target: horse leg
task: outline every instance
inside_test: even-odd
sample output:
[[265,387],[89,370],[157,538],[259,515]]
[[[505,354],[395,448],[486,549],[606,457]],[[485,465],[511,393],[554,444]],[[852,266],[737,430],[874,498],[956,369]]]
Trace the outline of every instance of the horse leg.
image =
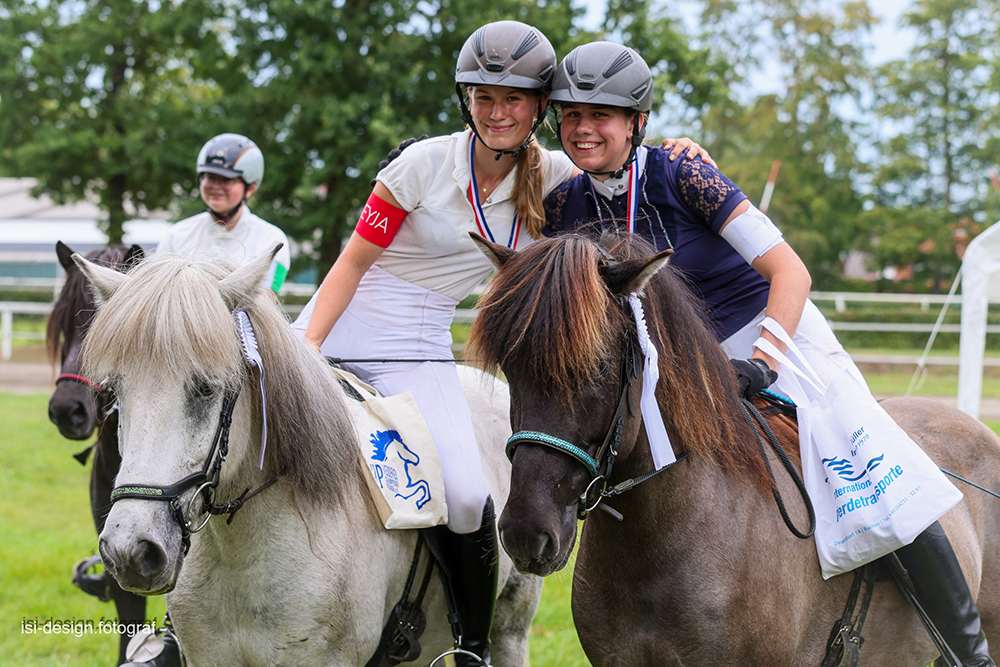
[[[101,425],[101,435],[95,448],[91,480],[91,496],[92,512],[98,535],[102,532],[111,503],[111,493],[121,461],[115,438],[103,438],[107,433],[117,433],[117,425],[113,417]],[[146,599],[122,589],[110,574],[106,572],[111,596],[115,603],[119,624],[125,628],[138,628],[146,620]],[[119,656],[116,664],[124,663],[126,659],[126,650],[132,635],[125,631],[120,634]]]
[[983,631],[979,614],[956,556],[940,523],[935,522],[909,545],[899,548],[896,553],[911,579],[917,598],[948,644],[962,661],[962,667],[996,667],[989,654],[986,637]]

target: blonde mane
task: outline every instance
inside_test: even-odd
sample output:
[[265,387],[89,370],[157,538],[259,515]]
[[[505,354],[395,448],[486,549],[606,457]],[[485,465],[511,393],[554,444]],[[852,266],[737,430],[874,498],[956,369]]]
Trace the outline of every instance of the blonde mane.
[[[139,374],[153,375],[165,382],[185,382],[193,378],[223,384],[243,383],[242,398],[253,397],[253,413],[261,417],[260,392],[241,353],[236,325],[220,289],[220,281],[231,273],[234,267],[221,263],[196,262],[176,255],[155,255],[138,266],[98,313],[84,342],[83,359],[88,376],[106,380]],[[289,479],[295,491],[318,503],[343,502],[344,479],[359,480],[361,471],[354,442],[355,432],[348,419],[343,393],[324,361],[293,333],[271,290],[260,285],[237,305],[250,317],[264,365],[268,424],[267,467]]]

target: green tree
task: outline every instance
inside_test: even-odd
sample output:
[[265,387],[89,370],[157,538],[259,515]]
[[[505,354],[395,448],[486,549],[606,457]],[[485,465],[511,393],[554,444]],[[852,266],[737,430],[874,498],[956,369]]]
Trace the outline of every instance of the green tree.
[[988,163],[983,163],[983,130],[995,91],[990,78],[995,22],[990,20],[981,0],[918,0],[902,18],[902,24],[916,30],[916,42],[905,58],[888,63],[879,69],[876,77],[874,111],[885,123],[887,136],[879,145],[881,156],[874,179],[875,199],[879,205],[941,208],[960,214],[967,212],[987,182]]
[[112,243],[121,240],[125,220],[168,206],[177,194],[176,185],[193,188],[193,159],[219,96],[211,77],[226,68],[228,58],[208,22],[217,12],[210,0],[147,2],[128,0],[52,0],[44,4],[25,0],[0,0],[0,152],[9,172],[39,178],[38,190],[61,202],[92,198],[108,216],[102,223]]
[[997,30],[993,3],[979,0],[918,0],[902,18],[902,24],[915,29],[916,41],[906,57],[886,64],[876,72],[874,110],[882,122],[884,136],[877,145],[879,156],[873,178],[872,209],[866,215],[878,242],[871,250],[875,267],[894,266],[911,270],[920,289],[945,290],[961,264],[956,245],[978,226],[971,221],[984,207],[996,209],[996,197],[989,189],[988,170],[996,158],[987,151],[987,139],[996,148],[996,128],[990,128],[991,110],[995,105],[993,38]]
[[[854,184],[866,167],[857,157],[856,144],[861,129],[849,112],[859,108],[867,77],[866,36],[876,20],[865,0],[832,4],[818,0],[760,0],[738,3],[727,0],[706,0],[703,5],[703,41],[712,44],[733,66],[719,90],[729,92],[729,98],[711,105],[698,118],[701,134],[723,170],[755,203],[760,201],[773,162],[780,162],[778,181],[768,212],[809,267],[818,288],[839,277],[843,260],[854,241],[862,202]],[[757,64],[764,61],[765,51],[778,61],[772,65],[780,71],[781,89],[756,95],[750,87],[761,80]]]
[[227,80],[225,102],[229,116],[240,120],[261,143],[268,166],[256,211],[305,243],[305,261],[317,263],[320,279],[338,256],[342,240],[352,231],[380,160],[403,139],[422,134],[441,134],[461,130],[453,74],[458,52],[467,37],[482,24],[503,18],[517,19],[539,27],[552,41],[558,53],[565,54],[564,45],[578,34],[572,23],[580,13],[569,0],[550,0],[540,3],[523,0],[502,0],[486,5],[469,0],[440,0],[436,2],[343,0],[324,3],[305,3],[294,0],[272,0],[266,5],[240,11],[232,31],[242,63],[238,76]]

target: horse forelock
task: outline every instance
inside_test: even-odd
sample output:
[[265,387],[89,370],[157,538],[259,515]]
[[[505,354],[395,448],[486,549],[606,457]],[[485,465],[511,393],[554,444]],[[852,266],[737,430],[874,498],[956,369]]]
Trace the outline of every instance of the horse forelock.
[[[249,397],[258,420],[263,410],[256,374],[250,372],[241,352],[236,325],[220,291],[219,284],[234,268],[223,263],[197,262],[177,255],[156,256],[142,263],[99,312],[85,341],[84,362],[90,377],[111,378],[141,374],[181,383],[190,375],[227,384],[243,382],[242,397]],[[322,360],[294,335],[272,292],[264,286],[247,296],[240,305],[249,316],[263,361],[268,425],[267,468],[285,476],[306,501],[322,504],[343,503],[346,493],[355,486],[344,481],[361,480],[354,434],[338,384]]]
[[[480,312],[470,334],[469,350],[474,359],[488,370],[518,369],[551,394],[554,390],[570,395],[584,385],[597,382],[600,361],[611,357],[633,325],[601,278],[598,266],[606,259],[599,246],[618,262],[651,257],[656,251],[641,238],[609,230],[596,240],[570,235],[541,240],[509,258],[480,299]],[[643,290],[647,328],[658,352],[660,377],[656,393],[666,423],[676,444],[721,467],[735,478],[768,490],[771,485],[752,434],[742,416],[734,372],[714,335],[700,299],[692,292],[683,273],[668,264],[650,279]],[[606,382],[617,382],[617,374],[609,373]]]
[[538,241],[510,258],[485,291],[479,303],[480,311],[470,333],[469,348],[470,356],[487,369],[512,368],[525,369],[542,384],[548,393],[570,393],[595,379],[600,370],[602,361],[610,355],[615,332],[621,325],[621,311],[600,276],[598,266],[601,256],[595,244],[584,238],[567,236]]
[[[95,310],[95,303],[87,279],[75,264],[66,272],[65,281],[59,295],[55,301],[46,323],[46,346],[50,360],[54,363],[60,360],[71,341],[84,334]],[[110,245],[88,252],[85,258],[102,266],[119,270],[123,268],[127,250],[123,245]]]

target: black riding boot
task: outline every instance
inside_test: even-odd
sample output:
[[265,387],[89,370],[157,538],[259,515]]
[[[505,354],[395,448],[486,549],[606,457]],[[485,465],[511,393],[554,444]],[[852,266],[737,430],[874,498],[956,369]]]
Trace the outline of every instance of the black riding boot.
[[477,531],[467,534],[456,534],[441,526],[429,530],[428,541],[446,570],[450,580],[451,590],[459,616],[461,641],[460,648],[479,656],[482,660],[477,660],[468,655],[458,654],[454,655],[456,667],[480,667],[489,664],[489,646],[497,592],[499,555],[494,506],[492,499],[488,498],[483,513],[481,526]]
[[936,521],[909,545],[902,547],[895,552],[903,566],[908,572],[918,600],[947,643],[961,660],[963,667],[997,667],[989,655],[986,637],[982,630],[980,617],[954,551],[941,525]]

